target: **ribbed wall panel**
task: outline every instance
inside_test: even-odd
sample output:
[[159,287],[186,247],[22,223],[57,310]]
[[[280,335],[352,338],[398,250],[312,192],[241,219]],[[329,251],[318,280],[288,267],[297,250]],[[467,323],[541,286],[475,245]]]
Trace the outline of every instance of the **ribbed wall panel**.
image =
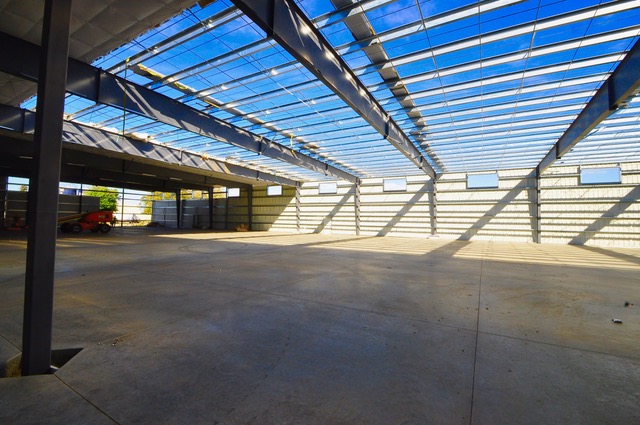
[[[640,163],[622,163],[621,168],[621,184],[579,185],[580,169],[576,166],[566,166],[550,168],[541,178],[542,196],[541,214],[542,242],[600,246],[640,247]],[[619,164],[607,164],[612,167]]]
[[[440,176],[436,184],[436,209],[431,205],[434,195],[432,181],[426,176],[407,176],[407,192],[384,192],[382,178],[366,179],[360,184],[360,235],[367,236],[389,235],[419,237],[431,237],[435,234],[441,238],[467,240],[493,240],[531,242],[538,236],[542,243],[565,243],[607,246],[640,247],[640,163],[621,164],[622,184],[579,185],[580,169],[575,166],[552,167],[540,179],[540,211],[537,211],[536,179],[532,170],[508,170],[499,172],[499,188],[467,189],[466,173],[450,173]],[[284,187],[282,196],[267,196],[265,187],[253,189],[253,230],[264,230],[311,233],[356,234],[356,186],[347,182],[338,182],[336,194],[319,194],[319,182],[307,182],[300,189],[299,205],[296,205],[296,188]],[[227,212],[224,199],[216,199],[216,210],[214,216],[214,228],[232,229],[239,224],[248,223],[248,199],[246,190],[241,190],[241,198],[230,198]],[[187,224],[189,201],[183,203],[183,223]],[[174,201],[165,201],[168,209],[175,208]],[[203,214],[198,205],[198,214]]]
[[267,187],[255,187],[253,190],[253,213],[252,230],[261,231],[273,230],[291,232],[297,232],[295,202],[295,188],[283,186],[281,196],[267,196]]

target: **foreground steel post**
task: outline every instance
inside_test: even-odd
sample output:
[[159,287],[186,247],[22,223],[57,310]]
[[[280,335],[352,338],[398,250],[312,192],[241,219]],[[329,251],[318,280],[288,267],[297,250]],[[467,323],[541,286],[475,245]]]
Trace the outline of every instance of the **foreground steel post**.
[[41,53],[38,84],[38,91],[33,160],[34,167],[30,181],[28,221],[29,225],[26,268],[23,331],[22,375],[50,374],[55,253],[57,222],[58,196],[60,172],[64,102],[68,57],[69,33],[71,13],[71,0],[46,0],[44,10]]

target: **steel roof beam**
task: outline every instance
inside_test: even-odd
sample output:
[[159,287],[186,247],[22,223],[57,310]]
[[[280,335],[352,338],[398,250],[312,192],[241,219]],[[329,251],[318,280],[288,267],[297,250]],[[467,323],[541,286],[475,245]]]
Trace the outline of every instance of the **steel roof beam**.
[[538,165],[536,169],[539,175],[572,149],[578,142],[584,138],[598,125],[617,110],[626,107],[628,102],[640,89],[640,49],[640,41],[636,41],[635,45],[631,48],[625,57],[588,103],[582,111]]
[[294,57],[352,108],[420,169],[428,175],[435,179],[435,172],[422,153],[413,143],[359,80],[353,72],[314,25],[294,3],[287,0],[233,0],[234,4],[255,22],[266,34],[274,39]]
[[[356,183],[359,177],[326,163],[295,151],[283,145],[242,129],[140,85],[136,84],[74,59],[69,59],[67,86],[68,92],[99,103],[120,108],[164,123],[179,128],[242,148],[255,153],[273,158],[323,174]],[[0,61],[0,71],[37,82],[38,64],[40,47],[36,45],[4,33],[0,33],[0,57],[12,59]]]

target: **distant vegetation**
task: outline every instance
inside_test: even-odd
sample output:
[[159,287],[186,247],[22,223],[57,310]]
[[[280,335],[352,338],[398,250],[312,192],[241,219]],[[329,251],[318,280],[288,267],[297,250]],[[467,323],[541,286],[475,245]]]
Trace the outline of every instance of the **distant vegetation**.
[[118,195],[118,191],[115,189],[109,188],[102,186],[94,186],[90,189],[82,192],[84,196],[96,197],[100,198],[100,210],[117,211]]

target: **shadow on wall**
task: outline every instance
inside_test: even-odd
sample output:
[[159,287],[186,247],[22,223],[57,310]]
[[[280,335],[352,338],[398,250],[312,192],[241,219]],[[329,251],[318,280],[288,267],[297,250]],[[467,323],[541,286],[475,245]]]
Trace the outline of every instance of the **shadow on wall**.
[[[321,233],[333,219],[337,214],[348,202],[351,197],[355,197],[356,188],[354,184],[348,191],[340,200],[332,210],[324,217],[319,225],[314,229],[313,233]],[[355,208],[352,202],[348,204],[352,207]],[[355,229],[355,222],[354,227]]]
[[268,196],[266,187],[261,188],[257,187],[253,188],[252,207],[252,222],[251,229],[257,231],[269,231],[275,224],[279,229],[283,229],[294,232],[297,231],[297,224],[295,208],[295,197],[296,189],[293,187],[283,186],[282,191],[282,195],[276,196]]
[[[406,214],[410,212],[413,207],[415,206],[425,193],[429,193],[429,200],[432,201],[433,192],[429,192],[430,185],[431,187],[431,182],[427,182],[418,190],[416,192],[412,197],[395,215],[387,224],[383,226],[381,230],[376,234],[379,236],[384,236],[391,232],[393,229]],[[433,217],[433,214],[430,215]]]
[[[535,192],[535,187],[533,188],[529,185],[528,181],[532,176],[531,174],[520,181],[499,200],[496,204],[483,214],[481,218],[479,219],[459,236],[456,240],[468,241],[478,234],[478,232],[486,226],[500,213],[524,191],[528,191],[528,199],[531,204],[532,200],[535,205],[535,196],[532,196],[531,191]],[[535,217],[532,217],[531,224],[532,231],[535,227]]]
[[614,205],[597,219],[583,231],[574,237],[568,244],[573,244],[582,245],[589,240],[600,231],[609,225],[612,221],[640,199],[640,186],[637,186],[622,198],[616,201]]

